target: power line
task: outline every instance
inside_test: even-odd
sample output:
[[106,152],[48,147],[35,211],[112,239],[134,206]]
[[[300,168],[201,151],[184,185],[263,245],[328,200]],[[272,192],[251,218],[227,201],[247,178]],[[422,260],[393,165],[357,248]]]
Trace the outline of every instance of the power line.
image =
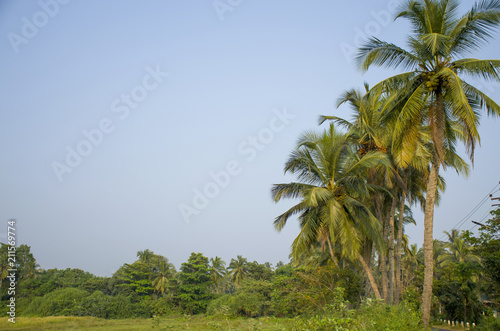
[[[497,188],[500,184],[500,182],[494,186],[494,187],[475,207],[460,221],[452,228],[454,229],[458,229],[465,224],[466,221],[487,201],[490,196]],[[446,235],[447,234],[443,234],[439,240],[442,240]],[[489,211],[483,218],[483,219],[487,217],[489,213]]]

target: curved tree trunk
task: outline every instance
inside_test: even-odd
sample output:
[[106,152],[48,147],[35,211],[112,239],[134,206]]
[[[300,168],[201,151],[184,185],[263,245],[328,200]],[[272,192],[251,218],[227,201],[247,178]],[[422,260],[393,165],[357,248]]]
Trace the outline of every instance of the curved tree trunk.
[[332,260],[334,263],[336,267],[338,267],[338,263],[333,250],[331,243],[330,237],[328,235],[327,239],[327,243],[328,243],[329,250]]
[[394,296],[394,282],[395,276],[394,269],[395,265],[394,254],[394,235],[395,233],[394,222],[397,199],[395,192],[392,200],[388,225],[389,225],[389,252],[388,256],[389,268],[389,283],[386,303],[393,304]]
[[370,282],[372,288],[374,292],[377,299],[381,299],[380,293],[377,286],[375,279],[370,269],[365,261],[361,255],[361,254],[358,253],[358,259],[361,263],[365,271]]
[[403,190],[401,198],[399,211],[398,230],[397,236],[396,255],[396,273],[395,271],[396,276],[395,291],[394,304],[398,305],[400,300],[402,289],[402,273],[401,269],[402,251],[403,224],[404,216],[405,203],[406,197],[405,193]]
[[433,280],[433,268],[434,264],[433,257],[433,220],[436,192],[437,194],[437,187],[439,168],[439,164],[436,158],[432,162],[427,186],[424,219],[424,242],[423,246],[424,250],[424,263],[425,267],[424,272],[424,280],[422,298],[422,320],[426,329],[429,325],[431,305]]

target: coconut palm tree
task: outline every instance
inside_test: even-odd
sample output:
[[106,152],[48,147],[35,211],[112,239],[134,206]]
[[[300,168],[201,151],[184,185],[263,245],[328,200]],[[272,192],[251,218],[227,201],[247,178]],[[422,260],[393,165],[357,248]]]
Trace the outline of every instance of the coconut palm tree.
[[165,290],[170,286],[170,281],[173,275],[173,271],[175,270],[174,266],[170,263],[169,263],[167,258],[163,257],[159,257],[155,262],[154,270],[156,271],[152,275],[152,285],[155,291],[159,293],[164,294]]
[[290,217],[298,215],[301,231],[292,244],[292,258],[297,261],[301,254],[309,251],[316,246],[327,229],[333,247],[339,247],[339,257],[360,262],[368,277],[376,297],[381,297],[371,271],[361,253],[365,240],[380,243],[380,224],[366,205],[371,193],[378,188],[364,180],[367,169],[382,165],[388,168],[389,162],[386,155],[379,151],[371,151],[361,154],[348,135],[339,133],[332,124],[322,135],[307,131],[299,140],[297,147],[291,154],[285,166],[285,173],[289,172],[296,175],[299,181],[285,184],[274,184],[272,191],[274,202],[287,198],[299,198],[300,202],[275,219],[275,228],[279,231],[285,226]]
[[148,264],[153,260],[155,253],[149,250],[149,249],[145,249],[145,250],[137,252],[137,256],[142,263],[144,264]]
[[403,6],[403,10],[395,17],[408,19],[412,27],[412,35],[408,38],[409,51],[376,38],[371,38],[360,48],[357,60],[361,68],[366,70],[373,65],[394,68],[410,69],[411,71],[391,77],[376,85],[374,89],[395,91],[393,119],[395,123],[393,137],[393,151],[399,164],[409,164],[414,153],[420,127],[429,126],[433,148],[430,173],[428,178],[424,224],[424,239],[425,261],[424,286],[422,301],[423,325],[427,328],[429,324],[432,290],[432,237],[434,206],[439,171],[444,165],[446,149],[455,146],[458,140],[463,141],[472,160],[475,146],[479,139],[478,127],[480,110],[486,109],[489,115],[500,115],[500,106],[480,90],[463,80],[459,75],[464,74],[479,78],[499,80],[500,60],[481,60],[470,58],[460,58],[461,55],[478,49],[492,38],[491,32],[500,24],[500,0],[483,0],[462,16],[458,17],[458,0],[407,0]]
[[410,247],[406,246],[404,248],[404,254],[402,257],[402,264],[403,274],[402,289],[406,288],[412,283],[416,276],[416,272],[418,269],[420,263],[418,257],[418,251],[417,244],[412,244]]
[[226,264],[220,257],[216,256],[215,258],[211,258],[210,261],[209,271],[214,285],[215,292],[218,292],[219,290],[220,281],[222,280],[226,272],[225,266]]
[[[354,113],[351,122],[335,116],[320,116],[320,124],[327,120],[332,121],[348,130],[348,135],[358,146],[359,152],[362,156],[371,151],[379,151],[385,153],[390,149],[390,131],[382,120],[382,111],[386,102],[386,95],[381,93],[374,93],[368,94],[369,84],[364,83],[364,92],[353,89],[344,92],[338,100],[337,108],[344,104],[348,104]],[[391,208],[387,208],[386,204],[392,207],[393,198],[391,194],[378,192],[372,195],[371,211],[382,224],[382,244],[378,247],[382,277],[382,295],[386,301],[390,301],[392,290],[392,278],[387,279],[387,252],[394,254],[394,245],[389,234],[393,237],[394,225],[391,215]],[[394,175],[398,176],[392,168],[375,167],[368,169],[366,176],[370,184],[382,185],[390,189],[394,189]],[[364,258],[370,267],[372,249],[364,249]],[[366,248],[372,248],[373,244],[366,242]],[[389,255],[389,267],[393,266],[393,264]]]
[[458,230],[452,228],[452,232],[443,231],[448,237],[448,241],[445,245],[449,252],[448,254],[444,254],[439,257],[440,266],[445,267],[457,263],[480,263],[480,257],[473,252],[472,248],[465,238],[461,236]]
[[236,285],[237,286],[239,286],[241,282],[245,277],[248,271],[248,263],[246,258],[244,258],[240,255],[238,255],[236,259],[232,259],[229,265],[228,269],[230,270],[230,274],[233,281]]

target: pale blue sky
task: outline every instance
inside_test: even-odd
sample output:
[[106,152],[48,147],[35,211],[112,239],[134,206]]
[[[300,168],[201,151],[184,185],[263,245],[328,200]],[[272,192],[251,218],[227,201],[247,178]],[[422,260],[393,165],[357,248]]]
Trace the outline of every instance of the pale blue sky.
[[[282,174],[283,165],[301,132],[317,128],[319,114],[334,114],[349,118],[349,109],[335,109],[336,100],[343,90],[362,86],[363,80],[373,84],[392,73],[385,70],[374,70],[364,74],[357,70],[347,54],[365,34],[373,34],[382,39],[403,44],[407,26],[404,22],[388,22],[383,11],[392,10],[392,1],[355,1],[351,2],[288,0],[223,1],[231,10],[217,12],[213,1],[64,1],[41,0],[37,1],[1,1],[0,6],[2,120],[0,124],[0,147],[3,157],[0,167],[0,220],[18,219],[18,243],[28,243],[42,268],[79,268],[101,275],[109,275],[124,263],[134,261],[137,250],[150,249],[169,258],[178,268],[192,252],[203,252],[207,257],[220,256],[227,261],[239,254],[262,263],[287,261],[291,242],[298,232],[294,221],[279,234],[273,228],[272,220],[292,203],[273,204],[270,197],[271,184],[292,180]],[[460,221],[500,180],[498,164],[499,121],[484,116],[481,128],[482,146],[477,150],[475,168],[468,180],[447,172],[448,189],[436,213],[434,234],[438,237]],[[203,202],[208,205],[186,223],[179,210],[180,205],[192,205],[196,190],[202,191],[208,186],[213,197]],[[89,152],[72,171],[59,173],[60,181],[53,168],[54,161],[65,165],[68,149]],[[234,171],[228,183],[219,184],[215,193],[211,173],[219,173],[229,165]],[[418,226],[407,229],[412,241],[421,244],[423,236],[422,214],[416,211]],[[497,41],[473,56],[481,58],[498,58],[500,47]],[[109,133],[92,136],[98,140],[95,147],[81,131],[93,132],[103,123]],[[483,87],[495,100],[500,101],[500,83]],[[471,219],[479,220],[490,210],[488,200]],[[121,96],[133,93],[140,102],[128,105]],[[292,118],[279,120],[276,114],[286,111]],[[6,239],[0,222],[1,241]],[[462,229],[472,228],[469,221]]]

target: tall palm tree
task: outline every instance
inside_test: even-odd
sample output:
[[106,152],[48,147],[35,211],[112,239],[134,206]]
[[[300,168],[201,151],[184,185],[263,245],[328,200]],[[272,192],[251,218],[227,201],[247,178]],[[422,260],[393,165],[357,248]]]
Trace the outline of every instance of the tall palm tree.
[[[335,116],[320,116],[320,124],[327,120],[329,120],[348,129],[348,135],[359,147],[359,152],[362,156],[371,151],[379,151],[384,153],[390,150],[390,138],[389,131],[384,123],[381,119],[383,109],[387,99],[382,93],[373,93],[369,94],[369,84],[364,84],[365,92],[353,89],[344,92],[338,100],[337,108],[343,104],[348,104],[353,112],[353,118],[351,122]],[[389,300],[388,293],[392,293],[392,284],[387,278],[387,264],[386,251],[393,252],[393,241],[390,240],[388,234],[393,233],[393,218],[390,218],[391,210],[382,206],[386,203],[391,204],[393,198],[391,194],[385,194],[378,192],[373,194],[371,204],[372,212],[382,224],[382,240],[378,248],[380,260],[380,267],[382,275],[382,294],[385,300]],[[394,184],[392,180],[395,174],[393,169],[387,168],[374,167],[369,169],[366,175],[367,179],[370,184],[374,184],[383,185],[389,188],[394,188]],[[372,249],[365,249],[365,254],[364,258],[370,267]],[[374,246],[367,242],[366,248]],[[385,210],[386,217],[383,216]],[[389,262],[389,266],[394,265]],[[387,286],[389,282],[389,291]]]
[[211,258],[210,261],[209,271],[214,285],[215,292],[218,292],[219,290],[220,281],[222,280],[226,272],[225,266],[226,264],[220,257],[216,256],[215,258]]
[[230,271],[233,282],[238,286],[239,286],[241,282],[245,277],[248,272],[248,263],[246,258],[244,258],[240,255],[238,255],[236,259],[232,259],[230,263],[228,269],[232,271]]
[[375,89],[397,91],[394,101],[394,121],[393,148],[399,162],[406,165],[411,160],[420,127],[429,126],[433,148],[430,173],[427,186],[424,225],[424,240],[425,262],[424,285],[422,300],[422,311],[424,326],[429,326],[432,291],[432,238],[434,206],[437,184],[440,167],[444,167],[445,150],[455,146],[457,140],[463,140],[472,160],[475,146],[479,139],[478,127],[480,110],[486,109],[488,115],[500,115],[500,106],[480,90],[462,80],[459,74],[466,74],[473,77],[500,80],[497,70],[500,68],[500,60],[481,60],[469,58],[458,58],[462,54],[477,50],[492,38],[491,32],[500,22],[500,0],[483,0],[461,17],[457,16],[458,0],[409,0],[404,3],[403,10],[395,17],[408,19],[412,26],[412,34],[409,38],[409,51],[376,38],[370,38],[359,50],[358,60],[361,68],[366,70],[373,65],[394,68],[410,69],[411,71],[391,77],[378,84]]
[[297,148],[292,152],[285,166],[285,173],[289,172],[296,175],[299,181],[285,184],[274,184],[272,192],[275,203],[285,198],[300,199],[299,203],[275,219],[275,228],[279,231],[285,226],[290,217],[298,215],[301,231],[292,244],[292,257],[296,260],[304,253],[309,251],[316,246],[327,228],[332,246],[339,246],[341,258],[359,261],[366,273],[376,296],[381,297],[371,271],[361,253],[365,240],[379,242],[380,224],[365,204],[376,187],[366,182],[365,177],[367,169],[381,165],[390,166],[386,155],[379,151],[371,151],[362,155],[346,134],[338,133],[332,123],[329,128],[321,135],[311,132],[305,133],[299,140]]

